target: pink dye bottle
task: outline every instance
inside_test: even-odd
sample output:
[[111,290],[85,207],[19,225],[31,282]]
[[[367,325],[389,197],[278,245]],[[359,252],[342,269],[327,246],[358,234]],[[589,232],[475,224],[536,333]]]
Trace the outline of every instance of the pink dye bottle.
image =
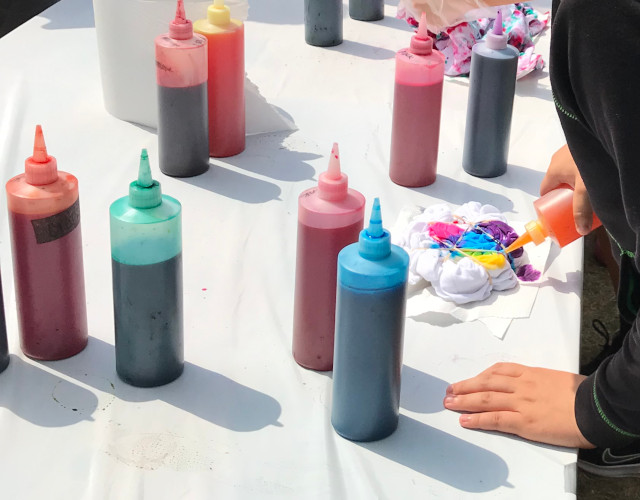
[[337,257],[342,248],[357,241],[364,222],[365,197],[357,191],[349,188],[347,175],[341,173],[338,146],[334,143],[327,171],[320,174],[318,186],[302,192],[298,200],[298,226],[293,329],[293,356],[297,363],[306,368],[321,371],[332,371],[333,365],[337,270]]
[[398,51],[396,55],[395,89],[394,93],[390,163],[390,178],[394,183],[409,187],[422,187],[434,183],[436,176],[445,57],[432,47],[433,43],[427,32],[425,16],[423,12],[417,34],[412,37],[410,47]]
[[13,258],[14,276],[21,346],[24,353],[31,358],[42,360],[57,360],[72,356],[83,350],[87,343],[88,336],[80,222],[78,181],[75,176],[57,169],[56,159],[47,153],[41,126],[37,125],[33,156],[25,160],[25,172],[9,180],[6,185]]
[[208,103],[209,125],[209,149],[211,157],[228,157],[241,153],[245,148],[245,111],[244,88],[245,75],[244,64],[244,24],[239,20],[231,19],[229,7],[224,4],[224,0],[214,0],[213,4],[208,7],[207,18],[196,21],[193,26],[195,32],[205,36],[208,44]]

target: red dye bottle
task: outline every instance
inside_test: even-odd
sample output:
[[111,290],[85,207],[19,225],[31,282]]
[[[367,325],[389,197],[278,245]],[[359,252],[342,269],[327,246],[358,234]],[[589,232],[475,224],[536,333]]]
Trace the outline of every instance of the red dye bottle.
[[409,187],[422,187],[434,183],[436,176],[445,57],[438,51],[433,49],[433,40],[428,36],[425,17],[423,12],[418,33],[412,37],[410,47],[398,51],[396,55],[396,64],[389,176],[394,183]]
[[78,181],[75,176],[57,169],[56,159],[47,153],[41,126],[37,125],[33,156],[25,160],[25,172],[9,180],[6,185],[6,189],[12,247],[14,275],[21,347],[24,353],[31,358],[42,360],[56,360],[73,356],[85,348],[88,339],[78,187]]
[[338,252],[346,246],[357,241],[363,227],[365,199],[361,193],[348,187],[348,177],[340,171],[338,146],[334,143],[328,170],[320,175],[318,186],[304,191],[298,198],[298,221],[293,333],[293,356],[297,363],[304,367],[320,371],[332,371],[333,363]]
[[196,21],[193,26],[194,31],[202,35],[207,39],[208,49],[208,108],[209,130],[209,152],[212,157],[228,157],[241,153],[245,148],[245,111],[244,88],[245,77],[244,62],[244,25],[241,21],[231,18],[229,7],[224,4],[224,0],[214,0],[213,4],[208,7],[207,18]]

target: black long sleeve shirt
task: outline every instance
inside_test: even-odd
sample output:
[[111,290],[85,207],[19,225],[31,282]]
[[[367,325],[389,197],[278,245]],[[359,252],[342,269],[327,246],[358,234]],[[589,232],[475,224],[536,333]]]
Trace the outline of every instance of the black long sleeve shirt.
[[578,389],[575,402],[575,412],[578,425],[585,438],[599,447],[616,447],[640,438],[640,325],[637,314],[640,303],[640,192],[640,0],[553,0],[550,70],[554,99],[569,148],[587,188],[592,206],[620,250],[622,262],[619,301],[622,316],[632,324],[620,351],[603,362],[596,372],[583,381]]

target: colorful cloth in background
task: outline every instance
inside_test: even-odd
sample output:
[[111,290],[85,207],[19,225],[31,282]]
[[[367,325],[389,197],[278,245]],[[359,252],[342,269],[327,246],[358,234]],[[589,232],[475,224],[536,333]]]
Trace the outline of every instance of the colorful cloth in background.
[[[543,68],[545,64],[541,55],[535,53],[535,44],[532,39],[545,29],[549,21],[549,13],[540,13],[533,9],[529,3],[516,3],[502,7],[504,29],[508,36],[508,43],[517,48],[520,53],[517,74],[518,79],[535,70]],[[483,39],[486,35],[493,28],[494,18],[482,18],[475,21],[459,23],[434,36],[434,47],[445,55],[445,76],[465,76],[469,74],[472,48],[478,41]],[[404,19],[413,26],[418,26],[418,22],[405,8],[401,0],[397,12],[397,17]]]

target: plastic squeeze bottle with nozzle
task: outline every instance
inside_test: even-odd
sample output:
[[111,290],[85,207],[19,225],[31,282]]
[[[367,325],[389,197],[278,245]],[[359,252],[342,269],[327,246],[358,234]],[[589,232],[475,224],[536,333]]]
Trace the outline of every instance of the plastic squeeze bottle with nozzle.
[[[506,249],[506,254],[514,251],[528,243],[533,242],[538,246],[548,237],[559,246],[564,247],[582,236],[576,229],[573,213],[573,190],[569,187],[563,186],[550,191],[534,202],[534,207],[539,219],[531,221],[525,225],[526,232],[517,239]],[[592,230],[602,225],[594,213],[592,225]]]
[[167,175],[179,177],[188,177],[201,174],[207,170],[209,165],[209,141],[207,107],[207,41],[205,37],[194,33],[191,21],[186,19],[183,0],[178,0],[175,18],[169,25],[169,32],[155,38],[156,74],[158,89],[158,137],[160,170]]
[[33,155],[25,161],[25,172],[7,181],[6,190],[12,248],[14,276],[21,348],[27,356],[40,360],[57,360],[72,356],[83,350],[88,341],[88,335],[79,200],[78,179],[69,173],[58,170],[56,158],[48,154],[41,128],[40,124],[36,128]]
[[208,63],[208,108],[209,130],[209,149],[211,157],[227,157],[239,154],[245,149],[245,109],[244,86],[245,81],[244,40],[244,22],[231,18],[229,7],[224,4],[224,0],[215,0],[207,9],[207,17],[196,21],[193,27],[195,32],[201,34],[207,39]]
[[337,433],[348,439],[358,441],[372,441],[384,438],[394,432],[398,424],[405,311],[409,256],[401,247],[391,244],[390,233],[383,228],[379,201],[377,197],[373,205],[369,226],[360,233],[359,241],[343,249],[338,256],[338,280],[336,304],[335,344],[331,422]]
[[182,374],[184,363],[181,206],[177,200],[162,193],[160,183],[152,179],[147,151],[143,148],[140,161],[138,178],[129,184],[129,194],[113,202],[110,208],[110,228],[115,334],[115,354],[117,375],[126,383],[141,387],[159,386],[173,381]]
[[467,173],[480,177],[495,177],[506,173],[518,58],[518,49],[507,44],[507,35],[503,32],[502,13],[498,11],[492,32],[488,33],[483,41],[474,45],[472,49],[469,83],[469,89],[462,166]]
[[346,246],[358,240],[358,235],[363,227],[365,199],[361,193],[349,187],[347,175],[341,172],[338,145],[334,143],[327,171],[320,174],[318,186],[304,191],[299,195],[293,331],[293,356],[297,363],[304,367],[321,371],[331,370],[333,366],[337,262],[338,253]]
[[410,47],[398,51],[396,55],[395,85],[393,105],[391,146],[389,176],[394,183],[409,187],[420,187],[432,184],[436,177],[445,58],[442,53],[433,49],[433,42],[427,31],[425,14],[423,12],[417,34],[412,37]]

